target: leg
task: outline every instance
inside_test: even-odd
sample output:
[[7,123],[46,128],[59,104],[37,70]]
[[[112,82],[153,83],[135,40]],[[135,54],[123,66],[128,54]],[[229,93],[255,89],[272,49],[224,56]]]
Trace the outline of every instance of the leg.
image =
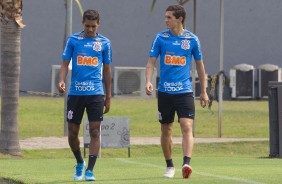
[[172,160],[172,135],[173,123],[168,123],[170,124],[161,124],[161,144],[163,152],[167,165],[166,171],[164,175],[164,177],[171,178],[173,178],[175,173],[175,169]]
[[183,156],[187,156],[191,158],[192,154],[193,147],[194,143],[193,132],[193,120],[188,118],[180,118],[180,123],[182,134],[182,142]]
[[184,159],[183,161],[182,174],[185,179],[189,178],[192,172],[192,168],[189,165],[190,159],[192,155],[192,152],[194,143],[193,132],[192,133],[193,125],[193,120],[188,118],[180,118],[180,123],[182,134],[182,140],[183,158]]
[[93,121],[89,123],[90,144],[89,147],[89,157],[88,166],[86,170],[85,177],[86,181],[95,181],[96,179],[94,176],[93,171],[100,148],[100,129],[101,121]]
[[83,174],[85,166],[85,161],[84,163],[83,159],[81,155],[80,148],[80,143],[78,135],[80,127],[80,124],[72,123],[68,123],[68,131],[69,129],[68,136],[68,141],[71,149],[74,154],[75,157],[77,161],[76,169],[74,177],[74,180],[80,180],[83,178]]
[[90,122],[89,125],[90,142],[89,151],[89,155],[96,155],[96,157],[99,153],[100,147],[100,129],[101,121],[92,121],[94,122]]
[[166,160],[168,160],[172,159],[172,135],[173,123],[168,123],[170,124],[161,124],[161,144],[164,156]]
[[159,121],[161,124],[161,145],[163,153],[166,163],[166,170],[164,176],[165,177],[169,178],[173,178],[175,173],[175,170],[172,159],[172,137],[173,123],[175,115],[175,110],[171,100],[173,99],[170,95],[160,92],[158,94],[158,103]]
[[80,126],[84,111],[83,104],[83,97],[73,96],[68,96],[67,103],[67,115],[66,113],[68,124],[68,142],[71,149],[77,161],[77,163],[82,163],[83,161],[83,159],[81,155],[80,148],[79,134]]
[[78,135],[79,134],[80,124],[72,123],[68,123],[68,139],[69,145],[72,151],[76,151],[80,149],[80,143]]
[[99,153],[100,147],[100,130],[101,122],[103,119],[104,95],[95,95],[93,96],[89,96],[87,99],[87,104],[86,109],[89,122],[89,133],[90,137],[89,154],[88,166],[85,173],[85,180],[88,181],[94,181],[97,179],[94,177],[94,173],[93,170]]

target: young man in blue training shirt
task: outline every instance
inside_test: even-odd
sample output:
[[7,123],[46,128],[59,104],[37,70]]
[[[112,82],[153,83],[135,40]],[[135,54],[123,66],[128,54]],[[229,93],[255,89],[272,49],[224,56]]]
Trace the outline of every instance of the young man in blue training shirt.
[[196,35],[184,28],[184,25],[186,13],[184,8],[179,5],[171,5],[166,10],[165,16],[166,30],[157,34],[152,43],[146,68],[146,91],[147,95],[151,95],[153,92],[153,84],[150,82],[152,77],[156,60],[160,55],[160,80],[158,86],[158,105],[159,121],[161,124],[161,145],[167,166],[164,177],[170,178],[174,177],[175,169],[172,158],[172,132],[175,113],[177,113],[182,133],[182,141],[183,157],[182,174],[183,178],[189,178],[192,172],[190,162],[194,142],[192,129],[195,110],[194,98],[190,73],[190,68],[193,55],[194,58],[201,85],[200,103],[203,108],[209,103],[209,99],[206,90],[205,70],[199,41]]
[[[84,30],[69,36],[62,55],[63,63],[61,64],[60,77],[58,88],[61,93],[65,92],[65,81],[70,61],[72,60],[72,71],[70,88],[68,93],[67,104],[68,139],[70,147],[77,161],[75,174],[74,175],[74,180],[82,180],[85,172],[85,180],[88,181],[95,181],[93,170],[95,165],[100,146],[100,126],[103,119],[103,113],[107,113],[110,109],[111,89],[111,85],[112,77],[110,64],[112,61],[112,52],[110,40],[102,35],[97,33],[97,30],[100,25],[99,13],[95,10],[88,10],[84,12],[82,24],[83,24]],[[90,142],[88,166],[84,172],[86,165],[82,157],[80,149],[79,132],[80,126],[85,108],[87,113],[89,124]],[[106,95],[104,92],[102,79],[103,81],[104,79]]]

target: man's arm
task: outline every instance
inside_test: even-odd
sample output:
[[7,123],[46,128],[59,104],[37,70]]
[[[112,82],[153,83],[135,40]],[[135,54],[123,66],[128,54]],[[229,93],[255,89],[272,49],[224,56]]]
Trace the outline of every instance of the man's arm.
[[104,103],[105,108],[104,113],[105,113],[109,112],[110,108],[111,91],[112,85],[112,76],[110,64],[104,64],[103,67],[103,76],[105,84],[105,89],[106,93],[105,100],[105,105]]
[[66,87],[65,84],[65,80],[68,72],[68,68],[70,61],[68,60],[64,60],[62,64],[61,65],[59,76],[59,81],[58,86],[57,86],[60,93],[64,93],[66,89],[64,88]]
[[148,62],[146,66],[146,75],[145,73],[146,77],[145,75],[146,79],[146,86],[145,88],[146,94],[150,96],[151,95],[152,95],[154,89],[153,88],[153,84],[151,82],[154,71],[155,63],[157,58],[153,57],[149,57]]
[[200,99],[200,103],[203,108],[208,105],[209,101],[209,98],[206,91],[207,86],[206,79],[205,66],[204,68],[203,60],[198,60],[194,61],[196,62],[196,67],[198,75],[200,81],[201,89]]

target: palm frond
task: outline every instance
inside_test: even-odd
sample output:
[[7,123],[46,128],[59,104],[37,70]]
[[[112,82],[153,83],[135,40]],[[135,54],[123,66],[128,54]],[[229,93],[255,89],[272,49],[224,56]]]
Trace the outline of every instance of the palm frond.
[[82,16],[84,12],[81,4],[79,0],[75,0],[75,1],[77,4],[81,14]]
[[150,11],[150,15],[152,13],[155,6],[156,0],[153,0],[152,3]]
[[179,5],[183,5],[189,1],[190,0],[177,0],[177,1]]

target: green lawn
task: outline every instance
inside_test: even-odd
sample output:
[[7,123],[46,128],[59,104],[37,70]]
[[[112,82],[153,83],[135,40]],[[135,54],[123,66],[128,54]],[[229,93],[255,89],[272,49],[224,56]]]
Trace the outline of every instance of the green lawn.
[[[162,177],[164,172],[163,159],[156,157],[145,157],[143,158],[134,158],[130,159],[122,158],[112,158],[108,159],[102,158],[98,160],[95,171],[96,183],[114,184],[119,183],[126,184],[139,183],[145,184],[174,183],[212,184],[261,184],[265,183],[272,184],[277,184],[281,183],[281,168],[282,160],[277,160],[253,158],[203,157],[193,157],[193,167],[194,171],[191,178],[188,181],[181,178],[180,164],[181,160],[180,158],[176,159],[177,168],[175,178],[171,179],[166,179]],[[29,162],[25,160],[4,161],[6,170],[1,170],[1,175],[9,175],[15,180],[19,180],[29,184],[50,183],[62,184],[73,183],[82,183],[80,182],[74,182],[72,179],[74,170],[71,159],[34,159]]]
[[[282,159],[268,159],[269,149],[269,142],[265,141],[250,142],[195,144],[191,163],[193,170],[192,178],[187,181],[182,179],[180,167],[182,160],[182,150],[181,145],[173,145],[173,157],[177,171],[174,179],[166,179],[162,177],[165,168],[165,164],[160,145],[131,145],[131,157],[127,158],[127,149],[123,148],[109,149],[103,149],[95,167],[96,183],[120,183],[124,184],[135,183],[146,183],[150,184],[169,183],[218,184],[278,184],[282,182],[281,169]],[[73,181],[74,165],[74,159],[70,149],[44,149],[42,150],[22,150],[22,157],[16,157],[0,154],[0,183],[11,180],[7,183],[16,183],[34,184],[43,183],[47,184],[82,183]],[[63,121],[64,99],[48,97],[19,97],[19,138],[35,137],[63,136]],[[222,137],[269,138],[268,101],[224,101],[222,116]],[[105,116],[127,116],[130,120],[130,135],[143,137],[150,136],[159,136],[160,128],[157,118],[157,99],[113,98],[110,112]],[[200,108],[198,100],[196,103],[195,137],[218,137],[218,105],[215,101],[211,110]],[[179,126],[175,122],[174,135],[180,136]]]
[[[161,149],[159,145],[147,145],[141,146],[136,145],[131,147],[131,157],[127,158],[127,149],[102,149],[102,157],[98,159],[95,168],[96,183],[122,183],[126,184],[135,183],[151,183],[155,184],[162,183],[176,183],[215,184],[278,184],[282,182],[281,169],[282,159],[273,159],[267,158],[268,152],[268,141],[260,142],[215,143],[211,144],[196,144],[191,162],[193,169],[192,177],[188,181],[181,178],[181,168],[182,158],[180,145],[175,145],[173,149],[173,156],[176,169],[176,174],[174,179],[166,179],[162,177],[165,167],[165,163],[163,159]],[[37,183],[56,183],[60,184],[75,183],[82,183],[73,181],[74,165],[74,159],[69,149],[50,149],[46,150],[23,150],[23,158],[17,158],[6,155],[0,155],[0,178],[7,178],[29,184]]]
[[[38,97],[20,97],[19,104],[19,134],[20,138],[34,137],[63,136],[64,134],[64,128],[63,124],[64,120],[64,98]],[[222,120],[222,137],[251,137],[249,138],[262,137],[264,138],[269,137],[268,101],[223,101]],[[154,98],[143,99],[145,98],[113,98],[112,100],[110,112],[104,116],[124,116],[130,118],[130,136],[159,136],[160,132],[160,128],[157,116],[157,100]],[[197,137],[218,137],[218,105],[215,101],[211,110],[201,108],[197,99],[196,102],[195,135]],[[176,122],[174,129],[174,135],[179,136],[181,135],[180,129]]]

